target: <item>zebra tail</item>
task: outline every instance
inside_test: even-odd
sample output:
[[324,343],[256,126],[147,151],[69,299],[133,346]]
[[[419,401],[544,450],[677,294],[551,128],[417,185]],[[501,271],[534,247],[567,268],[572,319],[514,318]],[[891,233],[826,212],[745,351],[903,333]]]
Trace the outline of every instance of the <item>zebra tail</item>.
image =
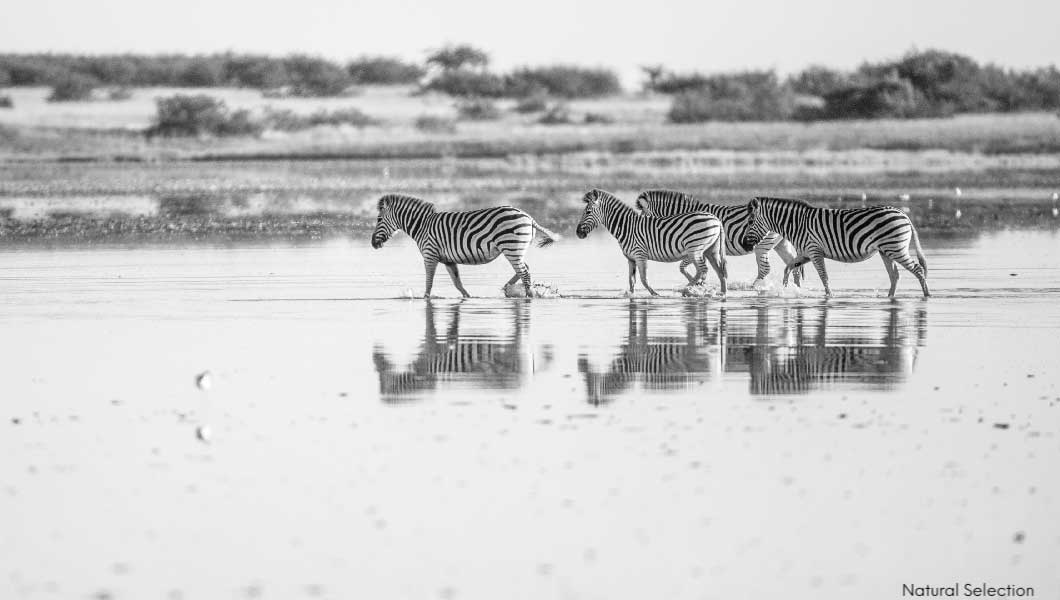
[[560,235],[545,228],[532,219],[533,228],[539,231],[541,236],[537,243],[538,247],[546,247],[561,239]]
[[920,264],[924,271],[924,276],[926,279],[928,269],[925,257],[923,253],[918,234],[914,226],[910,222],[912,233],[912,238],[917,257]]

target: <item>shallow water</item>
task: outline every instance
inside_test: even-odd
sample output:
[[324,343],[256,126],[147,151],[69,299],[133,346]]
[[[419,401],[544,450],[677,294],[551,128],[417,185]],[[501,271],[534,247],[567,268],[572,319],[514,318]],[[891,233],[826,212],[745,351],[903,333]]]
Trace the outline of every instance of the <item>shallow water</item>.
[[[1034,586],[1040,598],[1060,594],[1055,558],[1060,552],[1058,456],[1060,427],[1060,271],[1054,259],[1060,233],[1008,231],[962,238],[923,237],[934,298],[924,301],[912,276],[903,276],[895,302],[885,298],[887,279],[878,258],[855,265],[828,264],[836,299],[825,300],[810,268],[806,290],[780,288],[777,257],[766,291],[749,290],[753,259],[730,258],[733,288],[726,299],[682,299],[676,265],[651,264],[648,277],[664,298],[623,297],[626,263],[604,232],[531,251],[528,259],[535,281],[557,288],[564,299],[505,299],[499,287],[511,274],[504,263],[461,269],[465,285],[477,297],[461,302],[443,269],[436,276],[434,301],[404,298],[422,293],[422,265],[415,247],[403,236],[374,252],[363,238],[289,246],[171,246],[0,250],[0,364],[4,364],[0,457],[0,597],[356,597],[527,598],[900,597],[902,583],[952,585],[953,581]],[[208,370],[214,385],[200,391],[194,376]],[[209,426],[209,444],[196,439],[196,427]]]

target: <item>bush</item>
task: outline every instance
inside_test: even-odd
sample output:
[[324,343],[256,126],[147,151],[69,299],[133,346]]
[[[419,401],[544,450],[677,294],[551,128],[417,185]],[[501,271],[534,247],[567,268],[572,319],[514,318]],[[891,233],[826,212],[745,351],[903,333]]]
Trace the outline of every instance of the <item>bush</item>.
[[565,104],[557,103],[552,106],[538,119],[538,123],[546,125],[569,124],[574,123],[569,110]]
[[588,68],[560,65],[543,67],[517,69],[507,76],[506,81],[507,94],[514,96],[528,95],[542,90],[549,95],[566,98],[589,98],[620,94],[622,89],[619,79],[613,71],[599,68]]
[[416,119],[415,124],[416,129],[428,133],[455,133],[457,129],[455,121],[444,117],[429,115],[422,115]]
[[790,76],[787,83],[791,90],[797,93],[818,97],[822,97],[839,89],[850,85],[850,76],[837,70],[818,65],[814,65],[807,68],[797,74]]
[[253,119],[249,111],[241,109],[231,113],[224,102],[206,95],[176,95],[157,100],[157,111],[154,124],[145,132],[149,137],[160,136],[170,137],[216,135],[214,136],[260,135],[265,125],[260,121]]
[[309,115],[300,115],[288,109],[278,110],[268,109],[264,120],[265,126],[271,129],[283,131],[297,131],[323,125],[331,126],[350,125],[360,128],[379,124],[378,120],[369,116],[355,108],[346,108],[332,111],[320,110]]
[[190,87],[216,87],[221,86],[224,82],[224,65],[219,61],[206,58],[196,58],[191,61],[186,68],[184,68],[179,77],[179,82],[181,86]]
[[285,68],[289,76],[290,95],[302,97],[329,97],[343,95],[352,84],[350,77],[346,70],[326,60],[307,56],[293,56],[285,60]]
[[475,97],[498,98],[505,96],[506,91],[504,79],[491,73],[456,70],[443,72],[429,81],[424,87],[425,90],[436,91],[452,96],[461,97]]
[[349,63],[346,68],[353,83],[360,84],[392,85],[416,83],[425,73],[425,69],[418,65],[387,57],[362,57]]
[[119,87],[117,88],[113,88],[108,91],[107,96],[108,100],[113,101],[125,101],[131,99],[133,94],[131,89],[127,87]]
[[263,56],[231,56],[225,64],[225,80],[239,86],[265,90],[279,88],[289,83],[289,78],[285,64],[281,60]]
[[52,102],[81,101],[90,100],[97,83],[95,79],[79,73],[68,73],[53,86],[51,93],[46,100]]
[[477,121],[494,120],[500,118],[500,112],[493,101],[483,98],[470,98],[457,102],[456,107],[458,113],[461,119]]
[[11,97],[7,95],[0,95],[0,109],[10,109],[14,107],[14,103]]
[[542,94],[534,94],[519,99],[514,108],[515,112],[523,114],[542,112],[548,108],[548,97]]
[[4,68],[0,68],[0,87],[8,86],[11,82],[11,78],[9,72]]
[[709,77],[698,73],[694,73],[682,75],[670,73],[651,73],[649,81],[646,85],[650,86],[650,90],[656,92],[664,94],[677,94],[690,91],[700,90],[706,87]]
[[771,71],[749,71],[740,73],[710,76],[705,79],[701,88],[682,92],[675,96],[668,116],[672,122],[681,123],[712,121],[731,121],[776,120],[789,118],[794,112],[794,99],[788,89],[779,85],[776,75]]
[[831,119],[859,119],[933,117],[952,115],[953,104],[933,104],[906,79],[898,78],[890,78],[885,80],[849,86],[825,95],[825,105],[822,110],[822,118]]
[[434,51],[428,56],[426,63],[440,68],[444,71],[450,71],[468,68],[483,68],[487,66],[490,60],[487,53],[469,45],[451,45]]
[[584,115],[584,123],[589,124],[612,124],[616,121],[612,116],[600,113],[589,112]]

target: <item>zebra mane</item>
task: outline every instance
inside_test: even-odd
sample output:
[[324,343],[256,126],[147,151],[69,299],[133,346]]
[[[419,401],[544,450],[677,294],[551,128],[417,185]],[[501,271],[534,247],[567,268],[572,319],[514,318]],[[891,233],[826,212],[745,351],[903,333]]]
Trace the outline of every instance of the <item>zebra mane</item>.
[[434,204],[430,202],[413,196],[400,194],[386,194],[379,199],[377,203],[377,210],[382,210],[385,205],[390,204],[396,204],[405,206],[426,207],[433,212],[435,211]]

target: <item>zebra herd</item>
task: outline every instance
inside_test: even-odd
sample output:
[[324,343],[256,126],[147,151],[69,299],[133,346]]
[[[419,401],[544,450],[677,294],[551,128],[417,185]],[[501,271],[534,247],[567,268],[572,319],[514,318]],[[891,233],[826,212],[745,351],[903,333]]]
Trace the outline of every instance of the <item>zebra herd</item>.
[[[889,297],[894,296],[902,267],[910,271],[920,283],[924,297],[929,297],[926,262],[916,231],[907,214],[897,207],[881,206],[846,209],[819,208],[800,200],[755,196],[746,205],[726,206],[704,203],[687,194],[666,190],[650,190],[640,193],[633,208],[605,190],[592,189],[583,196],[585,209],[574,230],[580,239],[601,225],[614,236],[628,262],[629,292],[634,293],[636,274],[649,294],[658,295],[647,281],[646,262],[679,262],[679,270],[692,284],[706,280],[708,262],[719,278],[722,296],[727,292],[726,257],[755,253],[758,270],[756,284],[769,274],[768,252],[773,249],[785,263],[784,286],[793,275],[795,285],[801,285],[804,264],[812,261],[828,296],[832,295],[824,261],[861,262],[879,252],[890,280]],[[424,297],[430,298],[437,264],[444,264],[461,296],[470,297],[460,280],[458,265],[486,264],[503,254],[516,272],[507,285],[522,281],[527,297],[531,296],[531,278],[524,257],[537,231],[540,235],[538,246],[549,246],[560,237],[537,223],[529,214],[515,207],[505,206],[466,211],[438,211],[432,203],[408,195],[386,194],[377,203],[378,217],[370,242],[377,250],[399,229],[414,239],[423,257],[426,279]],[[694,276],[685,271],[689,264],[695,267]],[[917,255],[915,261],[909,251],[911,242]]]

